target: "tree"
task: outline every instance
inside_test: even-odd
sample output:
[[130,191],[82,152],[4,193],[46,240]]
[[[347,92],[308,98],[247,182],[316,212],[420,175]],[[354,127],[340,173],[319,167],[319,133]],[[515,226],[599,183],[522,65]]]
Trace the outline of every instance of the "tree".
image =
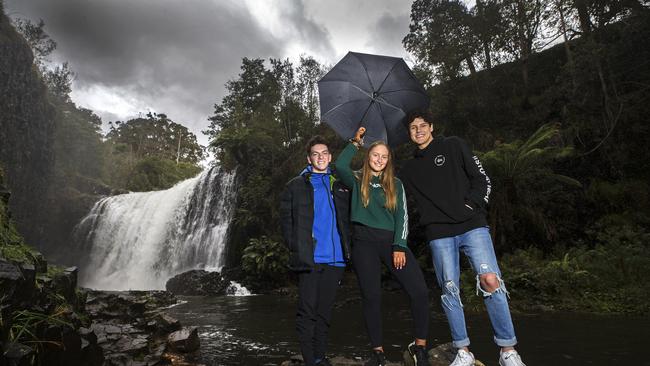
[[474,33],[478,39],[482,48],[483,54],[483,62],[485,70],[493,67],[493,54],[497,51],[499,46],[496,42],[500,33],[503,32],[504,25],[499,10],[499,2],[496,0],[476,0],[476,5],[471,11],[472,16],[470,25]]
[[154,157],[176,161],[180,161],[196,165],[204,158],[203,147],[197,143],[196,136],[186,127],[171,120],[164,114],[150,113],[144,118],[138,118],[123,122],[109,123],[110,129],[106,136],[107,142],[114,145],[123,145],[137,159],[148,157]]
[[479,40],[471,28],[471,16],[464,3],[459,0],[415,0],[411,9],[411,21],[409,25],[409,32],[403,41],[406,50],[414,54],[418,61],[427,63],[439,69],[438,76],[444,80],[452,79],[460,76],[467,70],[473,75],[476,71],[474,59],[479,49]]
[[46,84],[50,93],[57,98],[65,102],[71,102],[70,97],[72,81],[74,76],[73,72],[70,68],[68,62],[64,62],[63,64],[55,66],[53,70],[46,70],[43,76]]
[[42,72],[45,70],[45,65],[48,61],[47,57],[56,49],[57,44],[47,33],[44,28],[45,24],[41,18],[37,24],[35,24],[27,19],[18,18],[13,20],[16,29],[25,39],[32,50],[34,55],[34,62]]
[[501,35],[501,44],[505,52],[521,63],[521,68],[524,91],[524,104],[528,104],[529,80],[529,59],[532,53],[545,47],[546,43],[540,42],[540,37],[543,21],[544,14],[547,8],[548,0],[503,0],[500,7],[501,15],[505,22],[505,28]]
[[297,71],[296,92],[300,106],[306,111],[309,122],[313,124],[317,122],[319,118],[319,108],[317,82],[324,76],[325,72],[324,67],[311,56],[301,55]]
[[215,107],[210,126],[204,133],[210,137],[210,149],[215,152],[218,161],[225,169],[236,169],[239,181],[237,210],[233,222],[234,260],[238,262],[244,246],[250,239],[266,235],[271,241],[280,239],[278,204],[282,186],[305,166],[304,142],[324,126],[316,123],[318,113],[317,104],[316,83],[324,69],[311,57],[303,56],[297,69],[287,60],[270,59],[268,67],[263,59],[243,59],[240,75],[226,84],[228,93]]

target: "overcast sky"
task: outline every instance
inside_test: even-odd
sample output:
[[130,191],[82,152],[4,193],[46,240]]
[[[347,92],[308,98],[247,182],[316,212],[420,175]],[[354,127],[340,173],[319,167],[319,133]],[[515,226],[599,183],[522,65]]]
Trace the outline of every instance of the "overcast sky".
[[5,0],[5,11],[11,16],[45,21],[47,33],[59,44],[51,59],[56,62],[68,61],[75,74],[72,97],[77,104],[95,111],[104,121],[125,120],[151,111],[166,114],[175,121],[186,125],[196,134],[201,144],[207,145],[207,137],[200,132],[208,126],[207,118],[224,95],[226,82],[237,77],[242,58],[289,58],[295,62],[301,54],[311,55],[322,63],[332,65],[349,51],[372,53],[403,57],[411,63],[400,42],[408,31],[411,1],[400,0],[241,0]]

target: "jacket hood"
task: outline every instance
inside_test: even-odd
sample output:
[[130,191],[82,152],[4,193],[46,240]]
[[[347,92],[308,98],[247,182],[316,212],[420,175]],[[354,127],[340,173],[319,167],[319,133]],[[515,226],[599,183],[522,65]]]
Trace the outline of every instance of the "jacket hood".
[[301,171],[300,176],[306,177],[311,175],[312,174],[323,174],[330,175],[332,174],[332,170],[328,165],[327,171],[324,173],[314,173],[313,171],[313,167],[310,165],[308,165]]

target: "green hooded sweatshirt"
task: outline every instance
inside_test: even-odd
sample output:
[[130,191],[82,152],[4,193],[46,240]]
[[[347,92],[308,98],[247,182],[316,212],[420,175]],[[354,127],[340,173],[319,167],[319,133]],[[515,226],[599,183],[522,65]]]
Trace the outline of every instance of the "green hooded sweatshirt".
[[402,183],[398,178],[395,178],[395,185],[397,196],[397,203],[394,212],[385,207],[385,194],[378,176],[372,176],[370,184],[370,198],[368,207],[363,206],[360,187],[360,179],[356,179],[356,174],[351,170],[350,166],[352,159],[358,150],[356,146],[350,143],[341,153],[335,163],[337,174],[341,181],[352,190],[351,205],[351,221],[370,227],[386,230],[394,232],[393,249],[399,251],[403,251],[406,246],[406,242],[408,234],[408,215],[404,190]]

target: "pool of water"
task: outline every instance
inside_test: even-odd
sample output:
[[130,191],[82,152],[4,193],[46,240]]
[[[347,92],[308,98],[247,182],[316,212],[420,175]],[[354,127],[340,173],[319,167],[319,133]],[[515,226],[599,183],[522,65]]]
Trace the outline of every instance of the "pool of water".
[[[195,326],[199,328],[202,361],[208,365],[278,365],[292,354],[298,353],[297,337],[294,328],[296,299],[290,296],[270,295],[241,297],[182,297],[185,302],[168,310],[170,314],[178,319],[186,326]],[[650,365],[650,357],[645,356],[650,337],[650,317],[604,316],[565,313],[555,314],[545,313],[536,315],[513,315],[519,343],[518,348],[528,366],[541,365],[565,366],[588,365]],[[355,297],[339,299],[334,310],[330,335],[330,354],[351,357],[364,357],[368,355],[369,345],[361,313],[361,304]],[[390,361],[398,361],[405,346],[410,342],[412,325],[408,304],[401,292],[384,292],[383,305],[385,350]],[[471,348],[475,355],[487,365],[497,365],[498,349],[493,343],[490,324],[486,314],[467,315],[468,330],[472,343]],[[450,341],[446,320],[438,304],[432,302],[432,318],[430,322],[429,344],[437,344]]]

